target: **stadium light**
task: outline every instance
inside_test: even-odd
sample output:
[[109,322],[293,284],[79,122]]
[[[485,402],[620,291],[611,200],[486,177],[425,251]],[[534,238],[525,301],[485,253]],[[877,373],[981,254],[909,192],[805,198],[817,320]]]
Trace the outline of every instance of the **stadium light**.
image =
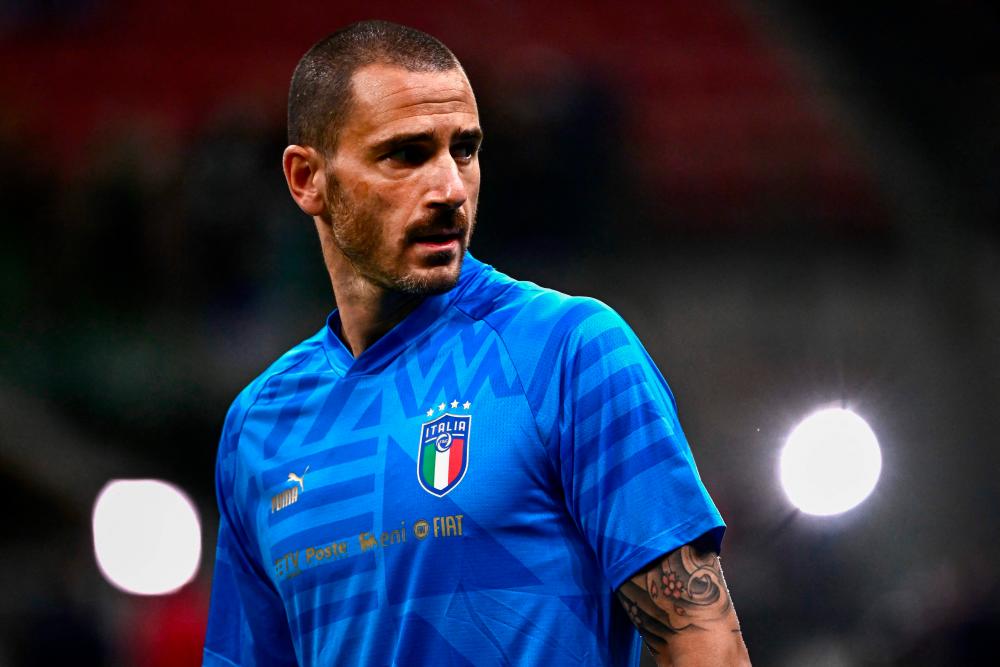
[[780,480],[786,494],[791,502],[803,512],[813,515],[829,516],[846,512],[861,503],[872,492],[880,475],[882,460],[877,438],[865,420],[849,410],[834,408],[817,411],[804,419],[791,433],[781,454],[780,465]]
[[126,592],[142,595],[157,595],[173,592],[189,582],[197,572],[201,554],[201,529],[197,511],[187,496],[174,486],[160,480],[114,480],[105,485],[95,501],[92,519],[95,556],[101,572],[111,584]]

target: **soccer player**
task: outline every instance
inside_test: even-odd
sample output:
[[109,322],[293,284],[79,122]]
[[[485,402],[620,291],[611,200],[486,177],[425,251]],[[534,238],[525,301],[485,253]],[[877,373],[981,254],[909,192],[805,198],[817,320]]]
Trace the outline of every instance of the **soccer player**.
[[383,21],[356,23],[320,41],[302,58],[292,78],[284,172],[293,199],[316,224],[337,307],[317,334],[287,352],[240,394],[226,417],[215,474],[221,519],[204,665],[635,665],[643,638],[661,665],[730,665],[749,663],[717,555],[724,525],[700,480],[667,385],[629,326],[606,305],[513,280],[467,254],[479,193],[481,131],[474,93],[458,60],[442,43],[424,33]]

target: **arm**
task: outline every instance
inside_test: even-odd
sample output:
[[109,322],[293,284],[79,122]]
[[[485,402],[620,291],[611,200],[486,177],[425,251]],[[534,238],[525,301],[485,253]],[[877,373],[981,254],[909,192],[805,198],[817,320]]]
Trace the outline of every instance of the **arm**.
[[718,556],[713,551],[699,549],[698,542],[676,549],[625,581],[618,591],[618,596],[659,666],[734,666],[751,665],[742,636],[738,620],[726,586]]
[[[555,444],[554,456],[570,512],[593,549],[607,579],[617,585],[620,598],[661,665],[750,665],[716,556],[725,526],[700,477],[677,415],[675,399],[661,373],[628,325],[602,303],[571,299],[572,311],[582,318],[552,363],[563,368],[549,383],[550,394],[528,394],[538,401],[535,411],[543,441]],[[559,324],[572,320],[567,314]]]
[[224,516],[220,527],[209,614],[203,653],[203,667],[292,667],[297,665],[295,649],[291,639],[284,608],[276,591],[247,559],[244,551],[236,541]]
[[231,431],[232,424],[241,422],[235,402],[224,427],[216,467],[216,490],[220,514],[220,520],[210,606],[203,656],[203,667],[290,667],[297,665],[295,650],[281,596],[264,571],[251,537],[239,519],[234,489],[248,486],[236,483],[236,449],[239,437]]

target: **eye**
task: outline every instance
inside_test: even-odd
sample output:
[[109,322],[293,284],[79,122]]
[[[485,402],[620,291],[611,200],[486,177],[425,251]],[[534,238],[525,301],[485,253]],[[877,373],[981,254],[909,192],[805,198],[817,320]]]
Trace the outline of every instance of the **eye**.
[[411,145],[398,148],[384,157],[394,162],[406,165],[418,165],[427,160],[428,154],[425,148],[415,145]]
[[478,153],[479,147],[476,142],[469,141],[458,143],[452,146],[451,153],[456,160],[469,161]]

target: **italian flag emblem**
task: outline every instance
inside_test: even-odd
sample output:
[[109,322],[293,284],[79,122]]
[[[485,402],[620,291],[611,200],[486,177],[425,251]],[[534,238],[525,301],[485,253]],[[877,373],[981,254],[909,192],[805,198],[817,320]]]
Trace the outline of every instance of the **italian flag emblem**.
[[443,497],[457,486],[463,478],[468,468],[469,456],[469,435],[471,423],[471,415],[455,415],[447,413],[421,425],[420,447],[417,459],[417,475],[419,483],[427,492],[439,497]]

